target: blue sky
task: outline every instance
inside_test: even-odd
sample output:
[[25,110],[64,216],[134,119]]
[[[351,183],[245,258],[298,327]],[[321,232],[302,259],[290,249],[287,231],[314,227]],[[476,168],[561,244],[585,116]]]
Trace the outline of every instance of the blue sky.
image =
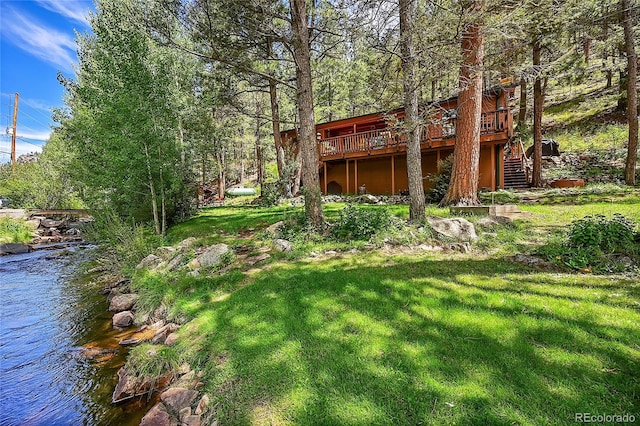
[[77,62],[75,38],[75,31],[84,32],[91,30],[87,21],[88,10],[93,9],[93,2],[82,0],[0,0],[0,163],[8,161],[11,137],[7,134],[7,126],[11,126],[15,93],[20,94],[17,129],[17,155],[28,152],[38,151],[47,139],[51,131],[51,108],[63,106],[63,89],[56,78],[58,70],[68,77],[74,76],[74,67]]

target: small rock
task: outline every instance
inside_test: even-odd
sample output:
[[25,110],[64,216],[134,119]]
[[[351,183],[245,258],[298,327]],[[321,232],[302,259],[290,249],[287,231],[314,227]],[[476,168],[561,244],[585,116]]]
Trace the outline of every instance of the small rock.
[[158,403],[152,407],[152,408],[141,420],[140,426],[171,426],[171,416],[166,410],[162,403]]
[[330,256],[335,255],[338,253],[334,250],[328,250],[324,252],[324,254]]
[[293,248],[292,243],[286,240],[282,239],[275,239],[274,242],[276,249],[277,249],[282,252],[291,252]]
[[204,394],[198,403],[195,410],[195,414],[199,415],[203,414],[206,410],[210,403],[210,398],[208,394]]
[[127,294],[120,294],[116,295],[111,298],[109,307],[109,311],[114,312],[119,312],[131,310],[138,298],[138,295],[134,293]]
[[197,394],[196,391],[184,388],[171,388],[166,391],[162,393],[160,397],[162,402],[171,410],[178,413],[183,409],[190,406],[192,401],[196,398]]
[[467,242],[463,242],[461,243],[451,243],[446,246],[451,250],[456,251],[463,253],[469,253],[471,250],[470,244]]
[[178,334],[176,333],[170,333],[166,338],[164,342],[165,345],[169,346],[173,346],[176,342],[178,339]]
[[119,345],[124,346],[130,346],[138,344],[140,341],[140,339],[134,338],[128,338],[119,341]]
[[497,226],[509,226],[514,224],[511,218],[504,216],[489,216],[481,218],[477,221],[477,225],[484,228],[493,228]]
[[56,228],[60,227],[64,224],[64,220],[55,220],[46,218],[40,221],[40,226],[46,228]]
[[112,321],[113,323],[113,327],[124,328],[128,327],[133,324],[134,320],[134,314],[130,311],[120,312],[115,314]]
[[280,221],[271,225],[265,229],[266,233],[272,236],[276,236],[279,235],[281,230],[284,225],[284,221]]
[[201,426],[201,416],[199,415],[191,415],[189,416],[188,416],[182,420],[184,426]]
[[153,254],[150,254],[141,261],[136,267],[137,270],[144,269],[142,268],[147,268],[152,269],[156,267],[162,262],[161,258]]
[[191,407],[187,406],[179,411],[178,417],[180,420],[180,421],[184,422],[184,419],[192,414],[191,409]]
[[257,263],[265,260],[271,257],[269,254],[265,253],[256,256],[245,258],[245,263],[250,264],[248,265],[253,265]]

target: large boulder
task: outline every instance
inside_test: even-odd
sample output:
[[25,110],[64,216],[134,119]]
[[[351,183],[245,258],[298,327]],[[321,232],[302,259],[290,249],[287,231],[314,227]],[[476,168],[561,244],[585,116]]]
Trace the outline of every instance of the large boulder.
[[197,391],[184,388],[179,388],[171,388],[161,394],[161,401],[166,405],[168,409],[176,413],[178,413],[183,409],[190,406],[193,401],[197,397],[198,393]]
[[203,253],[199,255],[189,264],[192,269],[207,268],[213,268],[221,265],[223,261],[225,256],[231,252],[229,246],[226,244],[221,243],[208,247]]
[[113,327],[122,328],[126,328],[132,325],[134,321],[134,314],[130,311],[125,311],[117,313],[113,316],[112,323],[113,321]]
[[142,419],[139,426],[169,426],[178,422],[172,422],[172,417],[166,410],[162,403],[158,403],[152,407]]
[[449,238],[460,241],[474,241],[478,238],[473,224],[466,219],[458,218],[453,218],[449,219],[433,216],[429,216],[427,219],[429,224],[436,233]]
[[25,244],[17,243],[6,243],[4,244],[0,244],[0,255],[5,254],[20,254],[29,252],[29,246]]
[[177,244],[176,249],[181,251],[185,251],[191,248],[197,240],[195,237],[189,237]]
[[110,300],[109,311],[114,312],[118,312],[127,311],[132,309],[137,299],[138,299],[138,295],[133,293],[128,294],[120,294],[116,295]]
[[162,262],[161,258],[153,254],[150,254],[141,261],[136,267],[137,271],[138,270],[145,268],[152,269],[156,267]]

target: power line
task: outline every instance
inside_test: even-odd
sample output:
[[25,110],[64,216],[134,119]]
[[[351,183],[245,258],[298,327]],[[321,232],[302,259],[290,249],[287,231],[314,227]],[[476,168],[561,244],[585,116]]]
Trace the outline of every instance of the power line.
[[34,117],[30,114],[23,110],[18,111],[22,114],[24,114],[31,118],[33,120],[42,125],[49,127],[50,125],[51,124],[46,124],[42,122],[38,119]]

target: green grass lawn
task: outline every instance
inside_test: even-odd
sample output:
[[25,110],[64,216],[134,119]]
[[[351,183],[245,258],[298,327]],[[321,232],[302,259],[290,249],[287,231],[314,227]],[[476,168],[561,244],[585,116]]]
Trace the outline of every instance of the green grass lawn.
[[[302,253],[289,260],[274,255],[265,266],[253,269],[238,267],[223,275],[199,278],[147,276],[158,297],[169,297],[175,315],[193,319],[180,330],[178,344],[162,352],[174,365],[186,361],[204,373],[205,389],[212,397],[219,424],[281,424],[364,425],[469,424],[540,425],[574,424],[574,413],[598,414],[631,413],[640,419],[640,286],[637,277],[599,276],[542,271],[514,263],[506,253],[540,243],[550,231],[586,214],[619,212],[640,221],[640,204],[537,205],[522,208],[533,213],[532,220],[481,238],[473,254],[402,254],[397,251],[367,250],[309,259]],[[192,234],[207,242],[254,237],[251,244],[260,245],[258,230],[292,213],[295,209],[227,207],[205,210],[196,218],[170,230],[173,243]],[[342,205],[329,205],[326,216],[335,217]],[[397,206],[393,212],[406,216],[406,206]],[[429,207],[429,214],[444,214],[445,210]]]

